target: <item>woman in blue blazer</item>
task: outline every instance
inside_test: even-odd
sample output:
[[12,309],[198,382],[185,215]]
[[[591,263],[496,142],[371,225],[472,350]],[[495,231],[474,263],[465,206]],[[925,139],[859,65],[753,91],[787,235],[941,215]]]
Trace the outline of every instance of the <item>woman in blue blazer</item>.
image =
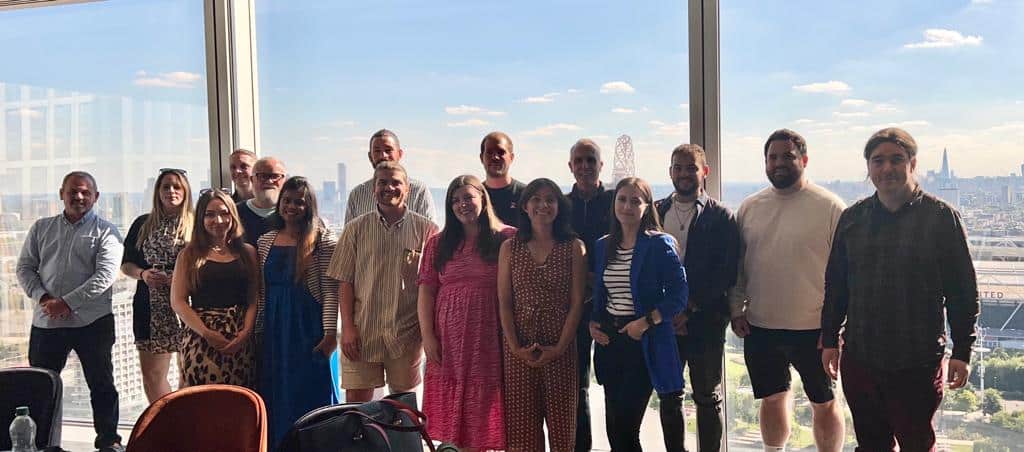
[[659,413],[667,452],[683,451],[684,425],[682,406],[683,374],[671,320],[678,313],[685,310],[688,292],[684,269],[679,260],[674,238],[662,232],[649,184],[638,178],[625,178],[617,184],[610,232],[595,245],[593,315],[589,327],[596,344],[594,362],[596,377],[604,387],[607,429],[612,452],[642,451],[639,440],[640,426],[652,389],[657,392],[660,402]]

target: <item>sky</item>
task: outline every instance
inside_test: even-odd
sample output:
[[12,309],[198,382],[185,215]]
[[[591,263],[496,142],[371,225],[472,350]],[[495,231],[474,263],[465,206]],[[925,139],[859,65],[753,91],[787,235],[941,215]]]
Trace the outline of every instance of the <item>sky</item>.
[[[366,140],[377,129],[390,128],[400,136],[411,176],[441,187],[457,174],[482,172],[477,158],[480,138],[492,129],[508,132],[516,145],[512,176],[526,180],[543,176],[569,185],[568,148],[580,137],[594,138],[605,151],[604,180],[611,178],[616,137],[631,136],[639,175],[657,184],[666,182],[670,149],[689,140],[687,1],[587,2],[583,1],[307,2],[256,0],[256,34],[260,100],[261,154],[282,157],[292,173],[308,175],[315,181],[334,180],[337,162],[348,164],[350,185],[369,177]],[[939,0],[835,2],[727,0],[721,5],[722,174],[726,181],[764,181],[761,146],[772,130],[786,126],[806,135],[810,150],[809,176],[818,180],[861,180],[866,173],[860,149],[872,132],[887,125],[903,126],[920,144],[919,171],[938,168],[943,147],[961,177],[1018,173],[1024,156],[1024,7],[1020,0]],[[206,105],[202,1],[112,1],[0,12],[0,37],[6,60],[26,63],[0,65],[0,82],[197,105]],[[188,152],[207,152],[199,135]]]

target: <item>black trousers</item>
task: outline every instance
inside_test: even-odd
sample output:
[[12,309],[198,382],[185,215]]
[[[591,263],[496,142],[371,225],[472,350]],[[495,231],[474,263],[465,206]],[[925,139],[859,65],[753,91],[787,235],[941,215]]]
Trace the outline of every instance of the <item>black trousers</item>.
[[48,329],[35,327],[31,328],[29,348],[29,361],[32,366],[44,368],[60,373],[65,366],[70,351],[74,350],[80,361],[86,382],[89,387],[94,426],[97,436],[94,444],[97,449],[120,442],[121,438],[117,433],[117,428],[119,413],[119,400],[113,377],[112,350],[115,340],[114,319],[113,315],[107,315],[86,326],[75,328],[58,328]]
[[[612,328],[602,328],[611,339],[607,346],[595,345],[595,369],[605,392],[605,405],[607,433],[612,452],[639,452],[643,450],[639,440],[640,427],[653,389],[645,362],[641,343]],[[665,450],[669,452],[685,451],[684,442],[685,425],[682,403],[683,391],[659,394],[659,416],[663,434]]]
[[591,360],[592,340],[589,330],[589,324],[591,316],[591,307],[588,303],[584,308],[578,328],[576,337],[578,357],[578,384],[579,388],[577,412],[577,426],[575,444],[575,451],[580,452],[589,452],[592,447],[592,440],[591,421],[589,405],[589,391]]
[[724,419],[722,408],[722,364],[724,351],[725,329],[728,323],[726,316],[703,311],[692,313],[687,323],[687,336],[677,336],[679,354],[684,366],[689,366],[689,381],[691,385],[691,395],[696,407],[698,438],[698,449],[702,452],[707,451],[714,452],[721,450]]

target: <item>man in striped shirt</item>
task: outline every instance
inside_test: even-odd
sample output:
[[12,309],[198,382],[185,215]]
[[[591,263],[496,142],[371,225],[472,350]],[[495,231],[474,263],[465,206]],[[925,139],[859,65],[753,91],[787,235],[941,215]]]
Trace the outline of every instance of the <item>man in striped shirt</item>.
[[[367,154],[373,168],[376,168],[378,164],[385,161],[400,162],[404,155],[404,151],[401,147],[397,134],[387,129],[381,129],[372,135],[370,141],[370,148]],[[376,200],[374,188],[374,180],[370,179],[354,187],[349,195],[344,220],[346,224],[362,214],[373,211],[376,207]],[[407,186],[408,192],[406,204],[412,211],[424,216],[430,220],[435,222],[435,213],[431,195],[424,183],[414,179],[410,179]]]
[[395,161],[383,161],[376,166],[372,181],[376,204],[375,209],[356,218],[347,224],[338,243],[327,274],[340,281],[340,313],[342,321],[341,362],[341,385],[346,391],[346,402],[359,402],[371,400],[375,388],[383,387],[386,381],[392,392],[410,391],[421,382],[422,348],[417,313],[417,278],[419,261],[425,241],[438,230],[430,219],[407,208],[406,202],[409,192],[409,180],[405,169]]

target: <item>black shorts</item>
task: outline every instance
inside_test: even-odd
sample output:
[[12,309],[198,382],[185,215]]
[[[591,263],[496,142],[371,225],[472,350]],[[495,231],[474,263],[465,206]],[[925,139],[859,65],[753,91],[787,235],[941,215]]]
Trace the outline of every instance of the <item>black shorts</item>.
[[834,383],[824,370],[821,360],[821,350],[819,346],[820,330],[778,330],[759,328],[751,325],[749,335],[744,338],[744,356],[755,398],[760,399],[789,390],[791,381],[790,364],[794,367],[800,376],[808,399],[815,403],[824,403],[834,399]]

